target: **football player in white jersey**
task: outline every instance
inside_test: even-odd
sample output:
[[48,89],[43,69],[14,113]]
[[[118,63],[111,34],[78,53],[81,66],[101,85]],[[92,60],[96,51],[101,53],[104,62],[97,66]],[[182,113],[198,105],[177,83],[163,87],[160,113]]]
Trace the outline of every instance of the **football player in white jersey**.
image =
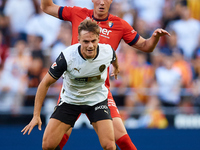
[[87,19],[80,23],[78,30],[79,36],[79,43],[71,46],[64,50],[63,50],[54,63],[53,63],[48,72],[41,82],[39,86],[36,94],[33,117],[30,123],[22,130],[23,134],[30,134],[34,126],[38,125],[38,129],[41,130],[41,124],[42,124],[40,116],[42,105],[49,87],[63,75],[63,84],[59,103],[56,107],[44,132],[42,147],[45,150],[55,149],[61,140],[64,134],[72,127],[73,127],[78,117],[82,113],[86,113],[97,134],[102,147],[105,150],[116,150],[114,135],[114,131],[111,117],[107,102],[108,89],[105,86],[105,81],[107,77],[107,70],[111,63],[113,66],[113,72],[111,75],[117,79],[117,75],[119,72],[117,60],[115,52],[109,44],[99,44],[99,37],[100,29],[96,22]]

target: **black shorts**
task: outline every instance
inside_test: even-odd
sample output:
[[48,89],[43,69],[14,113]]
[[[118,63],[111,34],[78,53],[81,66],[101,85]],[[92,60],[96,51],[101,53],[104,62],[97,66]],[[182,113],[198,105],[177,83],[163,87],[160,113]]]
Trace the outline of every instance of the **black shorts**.
[[65,103],[65,102],[60,105],[56,106],[53,113],[50,118],[54,118],[72,126],[73,127],[77,119],[81,113],[85,113],[89,119],[90,121],[90,123],[95,122],[102,120],[108,119],[112,120],[110,113],[110,108],[109,110],[108,105],[107,98],[106,100],[97,104],[93,106],[83,105],[76,105]]

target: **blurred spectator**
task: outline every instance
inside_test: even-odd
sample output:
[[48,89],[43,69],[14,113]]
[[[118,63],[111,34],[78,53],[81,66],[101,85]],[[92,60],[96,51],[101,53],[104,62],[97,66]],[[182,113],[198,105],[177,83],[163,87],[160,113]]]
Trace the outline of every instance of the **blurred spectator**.
[[192,59],[192,64],[194,68],[194,78],[192,88],[192,100],[194,105],[199,107],[200,109],[200,37],[199,39],[199,44],[194,53],[193,60]]
[[29,68],[28,69],[28,88],[29,88],[27,92],[27,96],[25,97],[24,104],[26,106],[34,106],[34,101],[35,97],[36,89],[44,76],[46,74],[47,70],[48,69],[44,68],[43,60],[39,57],[32,57],[31,61],[30,62],[31,64]]
[[133,88],[131,94],[128,96],[127,97],[125,101],[125,106],[130,107],[136,106],[138,105],[142,105],[142,106],[146,104],[148,100],[148,88],[150,88],[152,81],[153,83],[154,75],[154,67],[147,63],[147,56],[145,53],[138,51],[137,52],[136,63],[131,66],[129,66],[129,73],[127,76],[129,81],[128,84],[130,88]]
[[172,52],[175,61],[173,65],[173,68],[177,69],[177,71],[179,71],[181,75],[181,82],[182,88],[189,88],[187,89],[191,88],[193,76],[192,66],[191,68],[190,62],[189,64],[186,60],[184,60],[183,52],[182,54],[181,51],[173,51],[173,54]]
[[51,16],[43,12],[40,8],[40,6],[38,2],[36,6],[37,7],[38,7],[39,12],[31,17],[28,21],[25,27],[25,32],[28,36],[31,35],[37,36],[38,35],[42,37],[43,38],[42,45],[42,49],[45,50],[49,49],[56,40],[60,27],[62,21]]
[[124,72],[126,73],[124,74],[129,74],[130,68],[130,66],[134,65],[135,63],[136,65],[136,58],[137,56],[136,51],[138,51],[132,48],[132,47],[128,45],[122,40],[119,47],[118,48],[116,53],[118,57],[119,65],[121,71]]
[[1,75],[1,71],[3,68],[4,64],[9,52],[9,50],[8,46],[4,43],[3,39],[3,35],[0,29],[0,73]]
[[166,40],[165,44],[160,47],[159,51],[164,54],[167,55],[172,55],[173,52],[179,52],[183,54],[183,52],[182,48],[179,47],[177,43],[177,35],[175,31],[171,30],[169,31],[167,32],[169,32],[171,36],[170,37],[166,37],[165,42]]
[[55,3],[60,6],[72,6],[85,7],[89,9],[93,9],[93,5],[92,0],[83,0],[85,1],[81,0],[54,0]]
[[141,128],[152,128],[163,129],[168,127],[168,121],[162,110],[160,102],[157,98],[156,96],[151,96],[149,100],[145,107],[145,111],[144,112],[139,118],[138,123],[138,127]]
[[134,10],[132,9],[130,4],[128,0],[113,0],[112,4],[111,5],[109,13],[110,13],[119,17],[123,19],[128,22],[132,27],[134,23]]
[[194,68],[194,79],[200,79],[200,38],[199,36],[199,40],[197,48],[195,49],[192,61],[192,64]]
[[24,105],[27,106],[33,106],[34,104],[35,95],[36,89],[38,86],[44,75],[47,71],[47,68],[44,67],[47,66],[49,67],[50,62],[44,53],[42,46],[43,37],[39,35],[28,35],[28,39],[27,37],[28,42],[29,50],[31,54],[31,59],[30,61],[31,65],[29,66],[27,75],[28,75],[28,88],[27,94],[24,101]]
[[198,0],[187,0],[187,5],[191,11],[191,17],[196,19],[200,21],[200,1]]
[[39,35],[28,35],[28,43],[29,49],[33,58],[38,57],[42,59],[44,62],[44,56],[45,58],[44,54],[44,50],[43,52],[42,45],[43,37]]
[[149,32],[151,32],[148,27],[148,24],[143,20],[139,18],[138,17],[136,22],[135,20],[134,27],[135,29],[142,37],[147,38],[151,36],[151,33]]
[[170,21],[176,20],[180,19],[180,14],[178,13],[180,5],[177,5],[177,2],[180,0],[165,0],[165,2],[163,10],[162,21],[161,19],[162,23],[162,28],[166,28],[166,27]]
[[193,81],[192,92],[192,96],[191,101],[193,104],[195,106],[199,108],[200,108],[200,79],[197,79]]
[[93,9],[93,5],[92,0],[54,0],[57,5],[62,6],[72,6],[85,7],[89,9]]
[[26,40],[26,35],[24,30],[26,24],[30,18],[35,12],[34,1],[36,0],[7,0],[5,4],[4,11],[5,16],[9,19],[9,24],[10,30],[11,46],[13,46],[15,44],[16,40],[21,39]]
[[51,49],[51,62],[53,63],[59,55],[61,51],[65,49],[69,46],[71,45],[72,29],[71,23],[69,22],[62,22],[59,33],[58,34],[56,42],[54,43]]
[[173,68],[175,68],[180,72],[182,81],[182,88],[191,88],[193,76],[192,67],[189,62],[185,61],[184,58],[184,54],[182,48],[179,47],[177,43],[177,36],[175,32],[174,31],[170,31],[168,32],[172,35],[170,37],[166,37],[166,41],[165,45],[161,47],[160,51],[164,54],[168,55],[172,55],[173,58],[174,56],[174,61]]
[[163,65],[163,58],[165,55],[166,54],[161,52],[161,48],[160,47],[156,47],[153,52],[152,54],[151,52],[151,61],[150,62],[154,68],[155,69]]
[[120,1],[114,0],[111,5],[109,12],[110,13],[121,18],[123,18],[122,3],[121,5]]
[[10,45],[10,40],[9,21],[8,17],[5,16],[3,11],[5,6],[6,0],[2,0],[1,2],[0,0],[0,31],[3,36],[2,39],[3,39],[3,43],[8,46]]
[[27,86],[27,72],[29,65],[30,61],[30,57],[26,50],[26,45],[25,41],[19,40],[15,45],[11,55],[7,58],[5,64],[0,80],[0,98],[1,96],[0,103],[0,110],[3,111],[10,111],[14,113],[18,112],[23,104],[23,100]]
[[72,6],[74,6],[85,7],[89,9],[93,9],[93,4],[91,0],[83,0],[85,1],[81,0],[71,0],[72,2]]
[[192,101],[192,97],[190,96],[184,96],[178,107],[179,113],[181,114],[185,114],[190,115],[195,114],[194,103]]
[[200,22],[197,20],[193,18],[191,18],[191,14],[190,11],[184,2],[180,1],[177,5],[180,5],[179,14],[181,18],[182,19],[170,22],[168,28],[173,30],[176,32],[177,36],[177,43],[180,48],[183,49],[184,55],[184,59],[189,60],[191,60],[196,47],[197,47],[198,43],[198,40],[200,36]]
[[177,70],[173,68],[174,60],[174,58],[166,55],[166,56],[163,57],[163,66],[158,67],[155,71],[156,82],[155,86],[158,92],[158,97],[161,102],[162,106],[177,106],[179,103],[181,99],[181,74]]
[[5,6],[5,4],[7,0],[1,0],[0,3],[0,13],[2,13]]
[[135,22],[139,19],[143,20],[148,26],[148,30],[153,31],[155,28],[160,27],[161,27],[161,22],[162,12],[165,2],[165,0],[136,0],[132,0],[132,6],[133,8],[136,12],[137,16],[136,16],[137,18]]

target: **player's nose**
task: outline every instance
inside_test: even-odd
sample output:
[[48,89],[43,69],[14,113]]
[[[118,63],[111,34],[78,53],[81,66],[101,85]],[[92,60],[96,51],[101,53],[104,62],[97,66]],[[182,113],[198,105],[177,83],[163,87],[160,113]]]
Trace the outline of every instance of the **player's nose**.
[[88,47],[92,48],[93,47],[93,43],[91,42],[89,42]]
[[104,0],[100,0],[100,4],[103,5],[104,5]]

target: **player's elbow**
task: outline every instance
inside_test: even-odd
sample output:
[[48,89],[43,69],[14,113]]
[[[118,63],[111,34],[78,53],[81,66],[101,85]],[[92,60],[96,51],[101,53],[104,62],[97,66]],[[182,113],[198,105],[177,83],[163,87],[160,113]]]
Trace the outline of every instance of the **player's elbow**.
[[48,3],[46,0],[45,2],[41,2],[40,7],[42,11],[48,14],[54,7],[55,5],[52,1],[48,1]]
[[48,11],[48,6],[42,5],[41,3],[40,7],[43,12],[47,13],[48,12],[47,9]]

